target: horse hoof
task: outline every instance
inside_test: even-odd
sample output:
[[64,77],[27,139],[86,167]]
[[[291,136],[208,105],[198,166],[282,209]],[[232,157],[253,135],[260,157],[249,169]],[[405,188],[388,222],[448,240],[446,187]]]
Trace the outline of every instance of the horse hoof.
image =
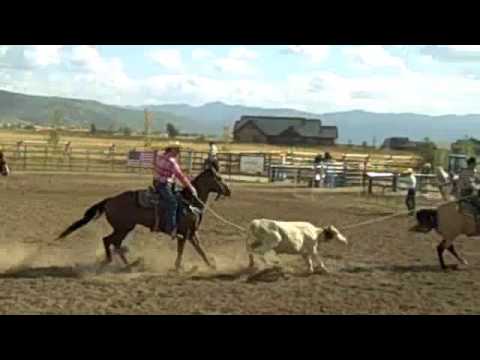
[[443,267],[442,266],[442,270],[446,272],[452,270],[458,270],[459,268],[460,267],[456,264],[452,265],[447,265]]
[[192,274],[198,271],[199,267],[198,266],[194,266],[187,272],[190,274]]

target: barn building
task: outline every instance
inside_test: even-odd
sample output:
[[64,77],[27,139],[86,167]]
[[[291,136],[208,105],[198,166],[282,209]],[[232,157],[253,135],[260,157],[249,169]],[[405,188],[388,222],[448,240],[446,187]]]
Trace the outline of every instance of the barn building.
[[419,141],[412,141],[407,137],[392,137],[384,140],[384,142],[381,147],[381,149],[398,150],[418,150],[428,146],[428,143]]
[[235,123],[234,130],[234,139],[236,142],[251,143],[257,143],[289,145],[334,145],[338,135],[338,131],[336,126],[322,126],[321,120],[317,119],[310,119],[294,117],[247,116],[242,116],[240,120]]

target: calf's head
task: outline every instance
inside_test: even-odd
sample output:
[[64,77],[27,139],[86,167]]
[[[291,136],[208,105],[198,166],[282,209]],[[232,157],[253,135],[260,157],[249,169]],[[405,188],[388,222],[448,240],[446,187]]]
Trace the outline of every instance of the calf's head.
[[347,245],[348,241],[346,237],[341,234],[338,229],[331,225],[324,229],[322,233],[324,242],[327,242],[332,240],[336,240],[342,243]]

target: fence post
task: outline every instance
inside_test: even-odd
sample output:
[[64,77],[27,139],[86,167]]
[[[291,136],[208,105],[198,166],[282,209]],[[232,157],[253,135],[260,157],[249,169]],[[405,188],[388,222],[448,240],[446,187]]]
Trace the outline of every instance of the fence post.
[[89,172],[89,166],[90,154],[89,150],[86,150],[86,172]]
[[44,171],[46,170],[48,161],[48,145],[46,145],[45,148],[44,166]]
[[267,171],[267,175],[269,179],[270,182],[274,182],[272,180],[272,166],[271,168],[272,162],[272,154],[270,153],[268,157]]
[[26,170],[27,166],[27,145],[28,144],[24,143],[24,150],[23,165],[23,169]]
[[193,152],[191,149],[189,152],[189,157],[188,172],[190,176],[192,176],[193,166]]
[[392,182],[392,188],[393,192],[397,192],[398,179],[398,175],[396,174],[394,174]]
[[68,155],[68,161],[69,171],[72,171],[71,157],[72,155],[72,150],[70,147]]

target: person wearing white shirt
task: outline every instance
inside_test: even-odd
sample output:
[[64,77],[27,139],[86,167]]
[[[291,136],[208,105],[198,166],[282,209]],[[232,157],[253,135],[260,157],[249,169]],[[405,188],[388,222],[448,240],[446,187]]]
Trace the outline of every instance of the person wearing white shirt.
[[480,207],[480,200],[479,193],[480,187],[479,185],[480,181],[480,177],[476,169],[476,160],[473,156],[467,160],[467,168],[462,169],[459,175],[457,189],[457,198],[462,199],[461,203],[472,211],[474,215],[477,225],[479,221]]
[[209,144],[209,148],[207,160],[205,162],[204,167],[205,169],[210,168],[212,168],[218,172],[220,171],[219,164],[217,156],[218,152],[218,148],[214,142],[210,142]]
[[417,180],[415,175],[414,174],[413,169],[410,168],[402,174],[405,176],[404,182],[406,183],[407,187],[407,193],[405,201],[407,208],[410,212],[410,215],[413,215],[416,206],[416,202],[415,200],[416,194]]

